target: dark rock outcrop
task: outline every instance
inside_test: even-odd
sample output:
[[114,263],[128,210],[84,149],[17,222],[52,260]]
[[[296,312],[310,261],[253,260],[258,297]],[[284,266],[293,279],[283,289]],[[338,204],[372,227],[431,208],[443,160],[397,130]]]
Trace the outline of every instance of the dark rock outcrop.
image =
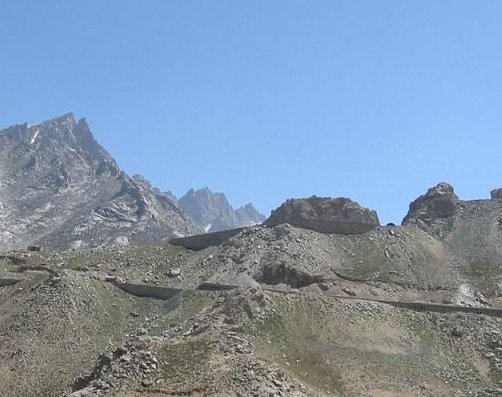
[[287,223],[296,226],[310,229],[321,232],[329,233],[358,234],[366,232],[380,225],[376,212],[363,207],[348,198],[330,198],[313,196],[309,198],[287,200],[278,208],[272,212],[271,216],[265,221],[265,225],[272,226]]
[[437,219],[452,217],[455,213],[460,199],[456,195],[452,186],[446,183],[439,183],[438,185],[429,189],[424,196],[423,194],[410,204],[408,213],[403,220],[401,224],[406,225],[410,224],[422,227],[430,226]]
[[490,192],[492,200],[493,199],[502,199],[502,188],[498,188],[496,189],[495,189]]

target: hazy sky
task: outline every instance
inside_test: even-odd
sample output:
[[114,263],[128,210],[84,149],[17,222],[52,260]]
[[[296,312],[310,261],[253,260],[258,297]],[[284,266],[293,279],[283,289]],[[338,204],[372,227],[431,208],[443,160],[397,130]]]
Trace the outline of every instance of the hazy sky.
[[0,11],[0,126],[41,121],[70,111],[88,120],[97,139],[109,150],[126,172],[143,174],[156,185],[179,196],[191,187],[207,186],[225,193],[235,207],[251,200],[265,215],[287,198],[315,195],[347,196],[379,212],[382,222],[400,222],[411,200],[439,181],[451,182],[462,199],[489,198],[489,190],[502,184],[502,2],[485,0],[355,1],[267,1],[204,1],[2,0]]

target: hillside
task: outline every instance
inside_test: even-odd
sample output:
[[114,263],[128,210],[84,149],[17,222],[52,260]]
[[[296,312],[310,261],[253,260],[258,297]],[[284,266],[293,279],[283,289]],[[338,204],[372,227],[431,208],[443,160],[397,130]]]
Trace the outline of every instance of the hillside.
[[[284,224],[246,228],[220,245],[193,252],[167,243],[71,252],[13,252],[4,255],[1,263],[0,316],[2,394],[8,397],[51,396],[115,396],[119,397],[176,396],[482,396],[502,396],[502,300],[498,218],[502,217],[502,200],[463,201],[458,199],[449,215],[429,216],[425,225],[383,226],[357,234],[328,234]],[[407,220],[416,217],[428,204],[422,200],[421,205],[411,205]],[[352,207],[357,215],[365,210]]]

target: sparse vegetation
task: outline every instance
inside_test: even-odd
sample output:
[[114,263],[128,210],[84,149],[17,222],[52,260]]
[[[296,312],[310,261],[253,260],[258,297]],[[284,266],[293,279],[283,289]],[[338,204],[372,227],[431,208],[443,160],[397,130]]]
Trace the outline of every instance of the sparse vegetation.
[[[414,226],[383,228],[358,236],[328,235],[284,225],[273,228],[257,227],[234,237],[230,243],[196,252],[162,243],[88,251],[15,253],[23,262],[3,258],[0,271],[23,279],[16,284],[0,288],[0,375],[4,377],[2,397],[32,397],[41,392],[55,397],[69,392],[76,377],[91,374],[98,357],[111,357],[115,373],[105,369],[91,385],[97,391],[101,381],[108,385],[100,395],[117,397],[121,386],[125,393],[167,389],[173,393],[225,390],[226,394],[272,393],[298,397],[315,396],[427,396],[446,395],[473,396],[489,388],[497,389],[501,374],[499,320],[474,314],[419,313],[363,299],[450,302],[463,284],[468,284],[475,298],[479,292],[491,298],[501,275],[492,238],[479,242],[480,233],[473,234],[472,246],[466,245],[470,237],[458,228],[440,239]],[[116,277],[134,283],[185,289],[176,299],[162,300],[131,295],[108,282]],[[204,282],[244,286],[232,291],[199,291],[194,288]],[[151,360],[141,367],[144,356]]]

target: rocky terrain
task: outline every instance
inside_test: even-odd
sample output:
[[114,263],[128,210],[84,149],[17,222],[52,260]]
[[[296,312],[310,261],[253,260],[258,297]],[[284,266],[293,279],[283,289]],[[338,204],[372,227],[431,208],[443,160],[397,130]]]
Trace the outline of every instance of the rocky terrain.
[[[0,258],[0,394],[7,397],[54,396],[116,396],[120,397],[181,396],[502,396],[502,272],[499,249],[502,208],[501,199],[464,201],[455,196],[452,186],[439,184],[411,204],[403,226],[374,226],[372,230],[356,234],[323,233],[277,221],[277,215],[292,203],[288,201],[263,225],[246,228],[217,246],[196,251],[161,243],[71,251],[9,251]],[[326,212],[332,217],[344,201],[316,198],[312,223]],[[371,212],[350,202],[348,213],[364,214],[371,223],[378,222]],[[445,196],[455,207],[446,214],[434,200],[445,201]],[[288,220],[306,216],[292,211]]]
[[[95,142],[85,121],[67,115],[41,124],[14,126],[0,133],[1,232],[0,263],[0,395],[7,397],[85,397],[246,396],[469,397],[502,396],[502,201],[499,188],[493,191],[491,200],[463,201],[446,182],[433,187],[413,202],[401,226],[379,224],[377,213],[346,198],[313,197],[286,201],[265,222],[228,233],[188,237],[169,244],[168,237],[194,234],[202,229],[188,218],[173,196],[153,188],[145,178],[123,174],[105,150]],[[182,246],[195,247],[198,239],[203,243],[197,251]],[[208,203],[214,194],[205,192]]]
[[242,227],[260,224],[265,220],[265,216],[259,213],[251,203],[234,210],[227,200],[223,193],[213,193],[208,187],[197,190],[191,189],[182,197],[178,200],[178,204],[188,215],[191,219],[207,232],[213,232]]

